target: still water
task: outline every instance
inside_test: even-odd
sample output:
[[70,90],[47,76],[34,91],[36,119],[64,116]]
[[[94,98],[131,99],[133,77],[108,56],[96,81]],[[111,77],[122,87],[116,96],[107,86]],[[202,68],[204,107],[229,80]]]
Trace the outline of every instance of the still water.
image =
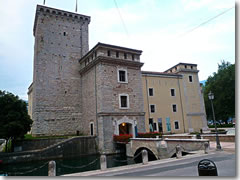
[[[55,160],[56,164],[56,175],[59,176],[61,175],[74,173],[87,171],[100,169],[100,156],[98,155],[90,155],[92,156],[87,156],[68,159],[57,159]],[[29,162],[15,164],[5,165],[0,165],[0,176],[6,175],[9,176],[47,176],[48,174],[48,164],[49,160],[45,161]],[[123,154],[119,154],[117,155],[111,155],[107,156],[107,166],[108,168],[126,165],[133,164],[135,164],[133,158],[129,158]]]

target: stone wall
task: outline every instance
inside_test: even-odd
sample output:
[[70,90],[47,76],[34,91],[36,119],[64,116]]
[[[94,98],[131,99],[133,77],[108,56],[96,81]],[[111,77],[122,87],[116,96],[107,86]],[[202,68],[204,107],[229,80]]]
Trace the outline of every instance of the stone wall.
[[[218,135],[219,137],[220,142],[235,142],[235,135],[228,135],[220,134]],[[204,139],[209,139],[211,141],[216,141],[216,135],[212,134],[214,135],[202,135],[200,136]]]
[[82,80],[82,99],[81,103],[83,104],[82,108],[83,112],[83,114],[81,122],[81,127],[84,134],[90,135],[90,122],[93,122],[94,124],[94,133],[95,135],[97,131],[96,126],[96,100],[95,81],[95,67],[85,73],[81,76]]
[[0,153],[0,160],[2,160],[2,164],[6,164],[24,162],[29,162],[41,160],[47,160],[61,158],[75,157],[87,155],[91,155],[98,154],[98,149],[96,141],[96,137],[75,137],[77,138],[72,138],[56,144],[47,148],[46,148],[39,150],[29,151],[10,153]]
[[[124,118],[131,120],[133,127],[135,121],[139,132],[145,132],[144,107],[143,103],[141,75],[140,68],[134,67],[130,67],[125,64],[120,65],[118,64],[106,63],[102,63],[97,66],[97,109],[98,117],[99,147],[106,153],[115,153],[113,142],[112,144],[113,136],[115,133],[115,128],[118,128],[116,122]],[[127,94],[129,98],[129,108],[125,109],[120,109],[119,98],[119,94]],[[123,69],[127,70],[127,75],[128,83],[118,83],[118,69]]]
[[75,134],[77,130],[81,129],[80,125],[82,116],[81,111],[81,88],[78,59],[88,52],[88,25],[90,21],[90,17],[37,5],[34,29],[35,40],[34,53],[34,60],[33,95],[33,121],[32,131],[33,135],[48,135]]
[[[119,112],[123,113],[128,112],[144,112],[143,98],[142,93],[142,88],[141,73],[140,68],[129,67],[129,66],[123,64],[123,65],[112,64],[108,63],[102,63],[98,68],[97,76],[98,78],[97,82],[98,92],[98,101],[99,105],[98,108],[98,112]],[[128,94],[129,96],[129,105],[130,105],[129,109],[120,109],[119,106],[119,94]],[[128,83],[119,83],[118,80],[118,69],[123,69],[127,70],[128,78]]]
[[26,140],[19,140],[15,141],[13,145],[14,145],[14,150],[15,152],[20,151],[26,151],[37,150],[45,148],[47,148],[47,147],[63,141],[67,139],[68,138],[56,138],[52,139],[42,139]]
[[[163,138],[174,139],[196,139],[196,135],[183,135],[185,136],[181,135],[182,136],[174,135],[163,135]],[[220,142],[222,141],[223,142],[235,142],[235,135],[228,135],[222,134],[218,134]],[[216,141],[216,135],[214,134],[202,134],[204,135],[200,135],[201,139],[208,139],[210,141]]]

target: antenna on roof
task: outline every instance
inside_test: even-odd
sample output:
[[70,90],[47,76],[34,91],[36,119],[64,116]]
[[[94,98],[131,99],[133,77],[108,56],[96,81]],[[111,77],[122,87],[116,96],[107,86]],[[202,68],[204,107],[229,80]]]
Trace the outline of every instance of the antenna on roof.
[[43,5],[45,5],[45,0],[43,1]]
[[77,4],[78,6],[77,0],[76,1],[76,5],[75,12],[77,12]]

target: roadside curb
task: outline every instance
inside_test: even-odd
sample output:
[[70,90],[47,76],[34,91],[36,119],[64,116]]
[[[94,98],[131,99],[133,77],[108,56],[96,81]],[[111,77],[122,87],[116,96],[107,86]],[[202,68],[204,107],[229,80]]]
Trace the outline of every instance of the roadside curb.
[[217,152],[215,151],[211,151],[207,154],[204,154],[202,150],[198,151],[195,151],[190,153],[195,153],[197,154],[192,154],[184,156],[181,158],[170,158],[153,161],[148,162],[148,163],[143,165],[142,163],[132,165],[128,165],[117,167],[109,168],[105,170],[98,170],[83,172],[70,174],[62,175],[63,176],[98,176],[105,173],[110,173],[117,172],[123,170],[136,169],[144,166],[145,167],[149,167],[154,165],[158,165],[171,162],[179,161],[185,159],[190,159],[196,157],[202,156],[202,157],[206,156],[210,154],[214,154]]

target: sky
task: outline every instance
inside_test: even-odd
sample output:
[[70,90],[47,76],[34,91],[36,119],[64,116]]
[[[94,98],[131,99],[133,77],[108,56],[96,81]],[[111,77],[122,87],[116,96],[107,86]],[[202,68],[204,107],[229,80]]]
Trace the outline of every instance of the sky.
[[[193,63],[198,65],[200,81],[206,80],[212,73],[217,71],[219,62],[220,64],[222,59],[231,63],[235,63],[235,0],[78,0],[78,13],[91,16],[91,22],[89,25],[89,49],[93,47],[99,42],[141,50],[143,51],[141,60],[144,64],[141,70],[162,72],[175,65],[180,62],[187,63]],[[0,20],[1,24],[0,31],[0,90],[4,90],[19,96],[22,99],[27,100],[27,92],[33,78],[33,56],[34,44],[33,27],[36,8],[37,4],[43,5],[43,0],[0,0]],[[52,7],[73,12],[75,11],[76,0],[46,0],[46,6]]]

